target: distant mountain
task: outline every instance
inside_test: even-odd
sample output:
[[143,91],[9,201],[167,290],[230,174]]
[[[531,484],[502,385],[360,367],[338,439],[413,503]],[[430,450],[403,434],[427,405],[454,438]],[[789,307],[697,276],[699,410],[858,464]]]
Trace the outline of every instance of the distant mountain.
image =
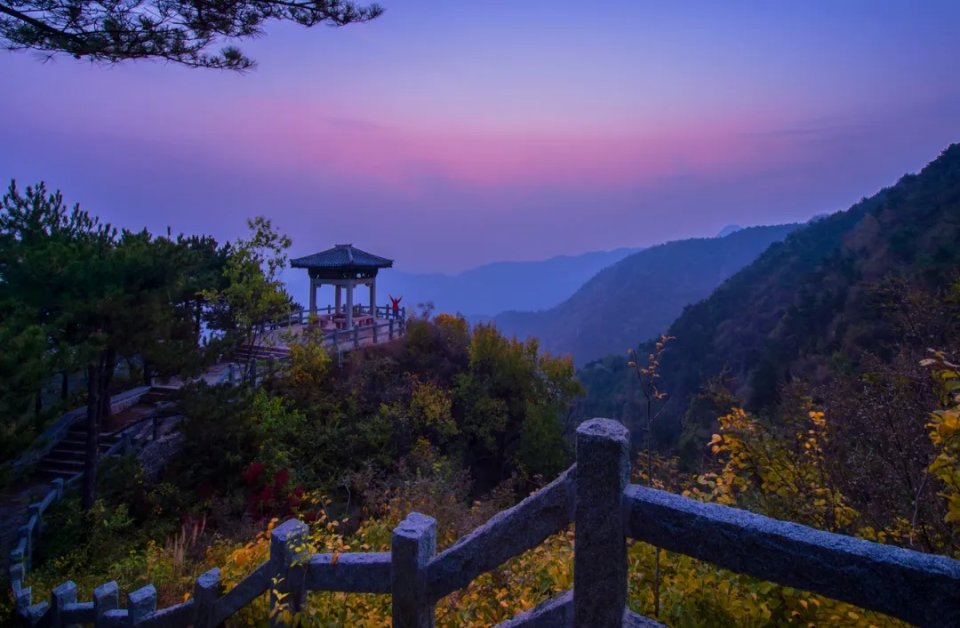
[[751,262],[772,243],[782,239],[800,225],[785,225],[754,227],[736,230],[726,237],[691,239],[671,242],[640,251],[599,272],[564,302],[552,308],[536,312],[505,312],[496,316],[495,323],[505,333],[523,337],[537,337],[544,349],[556,354],[571,354],[578,365],[611,352],[620,353],[664,331],[686,306],[703,298],[727,278]]
[[742,227],[738,225],[727,225],[718,233],[716,237],[721,238],[725,237],[742,229]]
[[[856,373],[857,361],[866,351],[879,360],[895,356],[902,339],[886,311],[906,305],[883,301],[881,287],[888,281],[942,292],[957,278],[960,261],[960,145],[953,145],[916,175],[906,175],[898,183],[844,211],[816,219],[773,246],[714,291],[707,299],[686,308],[667,333],[675,337],[661,362],[661,388],[670,395],[662,420],[661,443],[675,442],[690,401],[711,378],[723,373],[750,410],[760,411],[777,406],[782,385],[790,380],[827,381],[836,368]],[[589,391],[583,414],[628,419],[638,411],[637,385],[622,356],[612,356],[585,366],[579,374]],[[924,337],[921,342],[935,347],[944,340]]]
[[[551,307],[564,300],[600,270],[640,250],[639,248],[623,248],[610,251],[592,252],[571,256],[559,256],[541,261],[491,263],[457,274],[419,274],[387,269],[380,272],[377,285],[379,301],[386,302],[388,294],[403,298],[403,304],[412,309],[420,302],[432,301],[437,312],[461,313],[476,321],[485,319],[505,310],[542,309]],[[285,277],[288,288],[299,303],[308,302],[308,280],[304,272],[286,272]]]

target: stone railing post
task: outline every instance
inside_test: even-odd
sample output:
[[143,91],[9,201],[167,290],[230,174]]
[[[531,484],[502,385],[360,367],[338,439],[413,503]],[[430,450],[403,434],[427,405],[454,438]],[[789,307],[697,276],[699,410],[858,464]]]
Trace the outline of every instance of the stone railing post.
[[436,550],[436,521],[431,517],[414,512],[410,514],[394,529],[392,537],[391,556],[392,619],[394,628],[433,628],[435,619],[435,606],[429,602],[427,592],[427,574],[426,567]]
[[290,519],[277,526],[271,533],[270,558],[277,571],[277,579],[270,590],[270,626],[293,626],[293,617],[302,610],[306,600],[306,565],[309,555],[306,545],[309,528],[305,523],[295,519]]
[[119,588],[116,581],[112,581],[99,586],[93,590],[94,617],[94,622],[97,627],[101,626],[106,624],[105,618],[108,612],[118,609],[119,605]]
[[34,542],[32,536],[32,527],[29,523],[19,527],[17,536],[18,542],[22,540],[24,548],[21,558],[26,573],[32,571],[32,552]]
[[65,625],[62,620],[62,614],[64,607],[68,604],[76,603],[77,599],[77,585],[72,581],[67,581],[55,587],[51,593],[50,616],[50,624],[51,628],[59,628]]
[[150,615],[156,611],[157,603],[157,591],[153,584],[149,584],[128,594],[128,615],[130,623],[135,626],[143,621]]
[[39,503],[35,503],[28,506],[28,516],[32,518],[36,516],[36,523],[34,531],[34,535],[38,540],[43,531],[44,527],[42,519],[41,504]]
[[56,493],[56,500],[62,499],[64,491],[64,478],[57,478],[51,481],[51,485],[53,489]]
[[219,568],[213,568],[198,577],[195,582],[193,597],[194,603],[194,620],[193,624],[195,628],[213,628],[213,616],[214,606],[222,591],[222,586]]
[[574,627],[579,628],[620,628],[626,607],[627,585],[626,535],[622,507],[623,494],[629,480],[629,433],[618,421],[596,418],[579,425],[576,438],[576,479],[574,585]]

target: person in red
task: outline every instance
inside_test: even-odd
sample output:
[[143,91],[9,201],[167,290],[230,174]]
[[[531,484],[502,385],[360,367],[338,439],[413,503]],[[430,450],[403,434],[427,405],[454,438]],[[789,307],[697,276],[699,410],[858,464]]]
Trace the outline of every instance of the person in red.
[[402,299],[402,294],[400,298],[395,298],[391,295],[389,295],[392,305],[392,309],[394,318],[399,318],[399,314],[400,310],[399,305]]

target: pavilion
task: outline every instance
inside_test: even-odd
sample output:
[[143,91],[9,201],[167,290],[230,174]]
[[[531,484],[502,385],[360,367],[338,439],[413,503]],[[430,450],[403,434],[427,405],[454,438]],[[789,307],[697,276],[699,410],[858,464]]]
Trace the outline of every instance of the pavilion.
[[[333,248],[311,255],[291,260],[292,268],[307,268],[310,278],[310,289],[309,312],[311,319],[316,319],[318,315],[317,302],[317,291],[323,284],[335,286],[335,304],[330,322],[339,321],[338,327],[353,329],[355,320],[354,290],[357,286],[366,285],[369,289],[369,308],[355,308],[362,314],[366,309],[371,323],[376,323],[378,309],[376,303],[376,278],[380,268],[392,268],[393,261],[361,250],[350,244],[337,244]],[[383,307],[384,318],[389,318],[389,309]],[[343,293],[345,289],[346,294],[345,305],[343,301]],[[367,316],[363,315],[362,323],[367,322]]]

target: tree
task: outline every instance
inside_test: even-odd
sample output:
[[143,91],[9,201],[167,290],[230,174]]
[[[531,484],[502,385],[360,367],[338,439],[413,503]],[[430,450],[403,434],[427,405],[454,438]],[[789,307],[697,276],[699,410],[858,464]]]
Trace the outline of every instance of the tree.
[[216,46],[231,40],[252,38],[263,34],[263,26],[270,21],[290,21],[308,27],[324,23],[337,26],[369,21],[380,15],[384,9],[375,4],[364,6],[345,0],[124,0],[117,2],[96,2],[88,0],[0,0],[0,41],[7,50],[37,50],[49,55],[62,54],[110,63],[134,59],[160,59],[194,67],[245,70],[253,67],[254,62],[233,45],[227,45],[215,51]]
[[[270,221],[262,216],[247,221],[251,233],[249,239],[240,239],[233,246],[223,268],[223,281],[221,287],[204,291],[203,296],[213,304],[217,311],[214,316],[218,321],[219,329],[225,333],[225,342],[234,347],[254,347],[261,344],[272,322],[290,313],[292,301],[285,289],[280,273],[286,264],[285,252],[291,245],[290,239],[274,230]],[[254,352],[250,350],[243,376],[248,380],[252,377],[256,359]]]
[[[46,360],[49,365],[43,372],[48,378],[66,363],[79,365],[87,376],[87,437],[82,498],[85,509],[93,506],[102,419],[109,414],[110,387],[119,357],[138,355],[162,365],[167,374],[185,368],[199,369],[200,337],[194,321],[198,262],[202,262],[185,239],[155,238],[146,232],[118,231],[78,208],[68,209],[59,193],[48,194],[43,184],[29,188],[21,195],[13,182],[0,203],[0,313],[24,342],[31,338],[34,360]],[[39,334],[44,351],[37,355]]]
[[[654,425],[666,406],[667,393],[662,390],[658,382],[660,378],[660,366],[663,354],[669,342],[676,338],[663,334],[657,340],[651,353],[649,353],[646,365],[640,364],[637,352],[631,348],[627,351],[631,358],[627,365],[635,371],[644,401],[644,420],[643,429],[645,434],[646,466],[645,474],[648,483],[652,485],[654,480],[654,456],[653,447]],[[654,617],[658,617],[660,612],[660,548],[655,546],[654,591]]]

